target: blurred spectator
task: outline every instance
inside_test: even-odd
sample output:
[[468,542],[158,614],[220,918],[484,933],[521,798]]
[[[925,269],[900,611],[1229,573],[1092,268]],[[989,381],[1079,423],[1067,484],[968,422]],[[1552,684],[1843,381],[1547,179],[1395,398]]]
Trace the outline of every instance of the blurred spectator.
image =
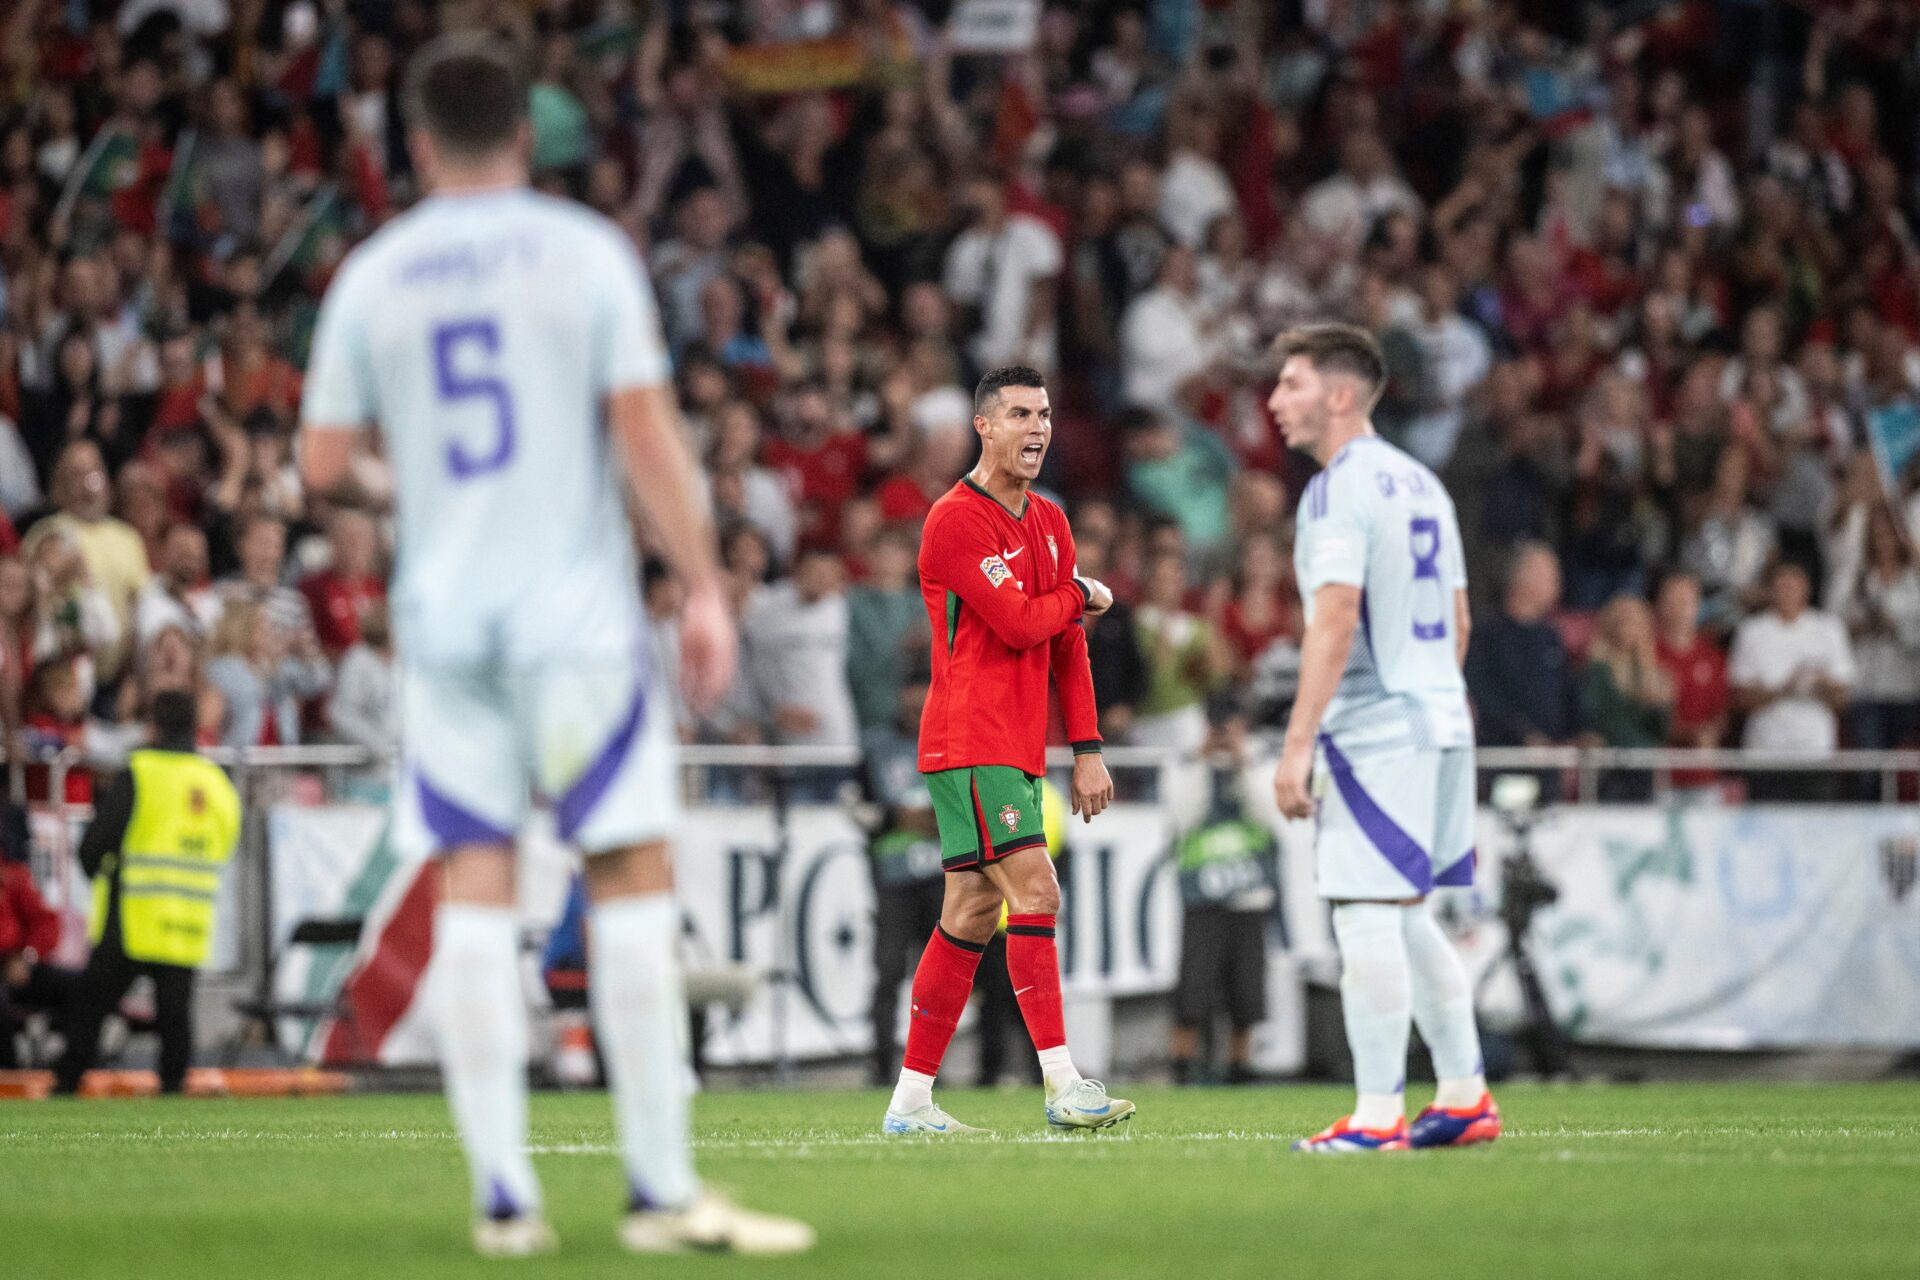
[[1341,141],[1339,170],[1309,189],[1302,206],[1303,217],[1313,230],[1351,255],[1355,255],[1375,225],[1390,212],[1420,213],[1420,199],[1393,168],[1391,153],[1375,129],[1358,125]]
[[1728,627],[1765,596],[1764,578],[1776,546],[1773,526],[1749,499],[1749,456],[1743,448],[1731,447],[1722,450],[1699,518],[1681,548],[1680,564],[1699,580],[1706,598],[1707,617],[1718,627]]
[[1236,464],[1220,437],[1184,419],[1141,407],[1123,412],[1118,423],[1126,462],[1125,475],[1130,494],[1148,511],[1175,521],[1187,542],[1197,550],[1217,549],[1229,533],[1227,495]]
[[289,638],[315,644],[314,618],[305,595],[282,582],[286,558],[286,525],[270,515],[253,515],[241,522],[235,541],[239,572],[215,583],[215,593],[222,612],[239,604],[258,605]]
[[744,668],[776,742],[851,747],[857,742],[857,717],[848,684],[849,614],[842,563],[831,551],[803,550],[791,578],[759,589],[748,602],[742,625]]
[[235,244],[249,244],[255,239],[259,222],[261,197],[266,177],[259,144],[249,130],[247,105],[239,86],[230,79],[216,80],[209,92],[208,128],[197,139],[193,158],[200,191],[212,210],[217,228]]
[[1857,670],[1846,722],[1851,745],[1863,749],[1898,749],[1920,736],[1920,570],[1916,570],[1912,551],[1893,512],[1882,502],[1866,512],[1863,553],[1852,560],[1852,572],[1832,582],[1831,609],[1847,626]]
[[1178,244],[1164,254],[1154,287],[1140,294],[1126,310],[1119,329],[1123,396],[1133,405],[1162,412],[1175,412],[1187,402],[1193,384],[1207,372],[1215,357],[1210,328],[1197,291],[1196,260],[1192,249]]
[[25,862],[0,854],[0,1071],[17,1069],[20,1065],[16,1040],[29,1012],[60,1013],[69,1005],[75,975],[48,962],[59,945],[61,929],[60,918],[44,901]]
[[[1674,710],[1674,685],[1658,658],[1653,611],[1641,598],[1617,595],[1600,611],[1579,687],[1581,722],[1584,734],[1608,747],[1647,748],[1666,746]],[[1613,772],[1602,778],[1602,798],[1643,800],[1651,796],[1650,776],[1636,772]]]
[[1136,632],[1146,664],[1148,683],[1133,725],[1132,739],[1137,745],[1165,747],[1184,753],[1198,752],[1207,735],[1205,699],[1227,666],[1211,624],[1185,607],[1188,584],[1185,567],[1177,554],[1160,554],[1149,563],[1144,579],[1141,601],[1136,611]]
[[784,474],[797,503],[800,545],[809,548],[831,548],[836,539],[842,506],[858,494],[867,464],[868,438],[837,418],[822,385],[808,382],[789,393],[780,412],[782,435],[768,442],[764,455],[768,466]]
[[[1730,704],[1725,653],[1700,629],[1701,595],[1698,581],[1686,574],[1675,571],[1663,580],[1656,595],[1657,656],[1674,690],[1668,744],[1681,747],[1713,749],[1725,746]],[[1693,785],[1711,775],[1695,775],[1685,779],[1675,776],[1679,785]]]
[[705,186],[691,192],[681,201],[676,214],[677,235],[659,245],[650,262],[659,291],[666,334],[675,352],[697,337],[700,327],[700,298],[707,285],[727,272],[726,246],[735,217],[725,196],[716,186]]
[[334,511],[328,527],[328,560],[326,569],[302,579],[298,589],[309,607],[311,623],[324,653],[334,661],[359,641],[364,617],[385,600],[386,589],[380,563],[379,530],[371,514],[351,508],[339,508]]
[[1190,250],[1200,250],[1214,221],[1238,208],[1234,188],[1218,160],[1221,149],[1221,122],[1217,114],[1218,104],[1187,99],[1170,111],[1168,121],[1168,162],[1160,177],[1159,220],[1177,243]]
[[327,670],[317,651],[299,652],[288,632],[264,603],[237,599],[226,605],[213,631],[205,676],[225,701],[221,745],[233,748],[298,745],[301,740],[300,701],[327,692]]
[[[1105,614],[1083,619],[1103,740],[1116,743],[1130,743],[1136,712],[1147,693],[1150,676],[1132,606],[1117,596]],[[1077,572],[1083,576],[1108,582],[1110,534],[1097,530],[1084,507],[1075,517]]]
[[1271,536],[1254,535],[1245,541],[1236,570],[1228,584],[1230,591],[1219,604],[1215,620],[1231,662],[1235,678],[1243,681],[1249,678],[1262,654],[1275,643],[1297,644],[1303,630],[1301,611],[1290,565]]
[[[151,575],[145,545],[133,528],[110,514],[111,488],[98,446],[89,441],[77,441],[62,451],[54,473],[52,495],[57,511],[31,527],[23,547],[30,560],[39,565],[38,549],[49,539],[68,539],[77,552],[86,581],[100,591],[112,615],[112,634],[92,637],[103,676],[116,675],[131,653],[124,637],[131,635],[135,599]],[[62,582],[72,582],[71,576],[63,575]]]
[[1420,345],[1428,373],[1431,400],[1407,427],[1407,450],[1437,472],[1445,468],[1452,455],[1471,398],[1493,367],[1493,350],[1484,332],[1459,312],[1458,284],[1451,269],[1441,262],[1426,266],[1420,276],[1420,322],[1412,331]]
[[20,722],[22,697],[36,661],[35,643],[38,626],[38,605],[33,573],[19,555],[0,557],[0,726],[10,735]]
[[206,536],[197,526],[182,523],[169,526],[162,540],[159,570],[141,591],[136,604],[136,632],[139,645],[146,646],[165,627],[179,627],[195,638],[205,638],[219,614],[219,602],[208,580],[209,563]]
[[90,701],[95,680],[101,676],[99,656],[111,652],[119,643],[120,631],[108,596],[95,585],[76,539],[67,531],[55,527],[41,535],[37,525],[29,560],[32,582],[32,663],[60,658],[76,658],[81,664],[84,697]]
[[[88,704],[93,693],[91,675],[84,658],[60,655],[36,664],[26,686],[23,721],[26,747],[36,758],[70,749],[85,757],[89,747]],[[64,801],[83,805],[91,800],[91,776],[85,768],[71,768],[66,775]],[[43,802],[51,798],[51,770],[44,766],[28,769],[28,800]]]
[[1560,564],[1550,547],[1527,543],[1515,553],[1500,614],[1476,625],[1466,664],[1466,677],[1476,716],[1479,742],[1491,746],[1558,746],[1574,739],[1577,694],[1564,642],[1552,619],[1560,597]]
[[979,174],[966,179],[959,198],[967,222],[947,251],[943,278],[947,295],[971,312],[969,355],[978,371],[1020,363],[1049,373],[1055,368],[1055,281],[1063,268],[1063,250],[1058,236],[1041,219],[1008,209],[1004,185],[994,176]]
[[219,691],[205,677],[205,638],[176,625],[163,628],[142,648],[128,679],[122,681],[116,705],[117,724],[108,727],[95,722],[89,728],[102,749],[98,753],[119,763],[128,752],[146,744],[147,719],[154,696],[167,691],[184,692],[194,697],[198,714],[198,741],[201,746],[218,745],[226,705]]
[[[8,517],[0,528],[0,541],[5,541],[5,530],[13,528],[16,520],[42,502],[42,495],[35,463],[15,420],[6,413],[4,401],[0,401],[0,514]],[[4,359],[6,352],[5,344],[0,342],[0,359]]]
[[357,621],[357,636],[340,661],[334,689],[328,704],[328,724],[333,733],[344,742],[360,746],[383,758],[391,756],[399,742],[399,719],[395,685],[394,659],[385,600],[373,599]]
[[758,411],[746,401],[729,401],[715,412],[709,471],[715,504],[722,515],[748,521],[767,536],[780,563],[791,562],[798,536],[796,513],[788,484],[778,473],[759,464],[762,436]]
[[894,725],[900,713],[899,692],[909,670],[928,651],[927,620],[916,571],[917,539],[906,530],[894,526],[880,531],[867,553],[867,580],[846,592],[847,662],[845,681],[852,695],[862,734]]
[[[1829,755],[1839,744],[1839,712],[1846,707],[1857,672],[1843,621],[1809,607],[1810,587],[1805,569],[1785,561],[1774,568],[1768,580],[1768,609],[1744,620],[1735,632],[1728,669],[1735,707],[1747,713],[1742,745],[1751,750],[1805,756]],[[1749,786],[1758,799],[1809,799],[1827,796],[1829,778],[1814,773],[1760,773]]]
[[966,472],[973,456],[974,438],[970,429],[970,405],[966,431],[950,425],[914,432],[914,446],[907,466],[880,483],[874,493],[882,516],[887,522],[906,522],[917,528],[935,501],[955,485],[957,478]]

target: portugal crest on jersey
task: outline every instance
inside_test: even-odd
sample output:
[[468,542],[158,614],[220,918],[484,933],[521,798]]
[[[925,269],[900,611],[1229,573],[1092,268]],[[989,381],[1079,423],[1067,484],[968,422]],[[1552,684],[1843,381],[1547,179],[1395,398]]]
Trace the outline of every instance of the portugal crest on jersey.
[[1046,534],[1045,539],[1054,565],[1057,570],[1058,567],[1058,549],[1055,537],[1051,534]]
[[1022,816],[1020,810],[1011,803],[1003,806],[999,813],[999,819],[1006,827],[1010,834],[1017,832]]

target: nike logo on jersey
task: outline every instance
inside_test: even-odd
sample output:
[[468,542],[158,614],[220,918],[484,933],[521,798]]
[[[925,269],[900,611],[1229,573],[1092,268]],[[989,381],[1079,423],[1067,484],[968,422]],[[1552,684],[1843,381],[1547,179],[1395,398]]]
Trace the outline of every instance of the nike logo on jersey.
[[1001,553],[1001,558],[1005,561],[1010,561],[1023,553],[1026,548],[1024,547],[1009,551],[1004,549]]
[[1030,985],[1026,987],[1016,989],[1015,994],[1017,998],[1023,995],[1034,988]]

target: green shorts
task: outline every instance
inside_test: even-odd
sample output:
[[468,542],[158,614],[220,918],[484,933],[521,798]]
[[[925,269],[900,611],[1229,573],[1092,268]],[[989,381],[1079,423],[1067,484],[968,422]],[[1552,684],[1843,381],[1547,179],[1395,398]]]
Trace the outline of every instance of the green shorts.
[[1024,849],[1046,846],[1042,812],[1042,780],[1013,767],[988,765],[938,771],[925,775],[938,824],[942,869],[948,872],[974,870]]

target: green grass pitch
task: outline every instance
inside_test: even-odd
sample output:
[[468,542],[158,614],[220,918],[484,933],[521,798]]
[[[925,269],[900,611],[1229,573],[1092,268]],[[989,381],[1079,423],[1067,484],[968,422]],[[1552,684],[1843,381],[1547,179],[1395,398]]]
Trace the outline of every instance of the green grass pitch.
[[1829,1086],[1513,1086],[1501,1091],[1508,1136],[1491,1148],[1343,1158],[1295,1156],[1286,1143],[1332,1120],[1350,1096],[1330,1086],[1241,1090],[1118,1090],[1141,1104],[1129,1132],[1056,1136],[1045,1131],[1036,1091],[941,1092],[957,1116],[998,1130],[995,1138],[943,1143],[879,1137],[880,1093],[711,1093],[698,1100],[696,1141],[702,1173],[754,1206],[802,1214],[819,1227],[819,1249],[799,1260],[630,1259],[612,1238],[620,1193],[606,1100],[600,1095],[536,1096],[532,1138],[563,1251],[550,1260],[482,1263],[467,1253],[463,1171],[443,1102],[437,1096],[357,1096],[326,1100],[0,1103],[0,1276],[10,1280],[213,1280],[217,1278],[544,1276],[994,1277],[1452,1277],[1920,1277],[1920,1090],[1909,1085]]

